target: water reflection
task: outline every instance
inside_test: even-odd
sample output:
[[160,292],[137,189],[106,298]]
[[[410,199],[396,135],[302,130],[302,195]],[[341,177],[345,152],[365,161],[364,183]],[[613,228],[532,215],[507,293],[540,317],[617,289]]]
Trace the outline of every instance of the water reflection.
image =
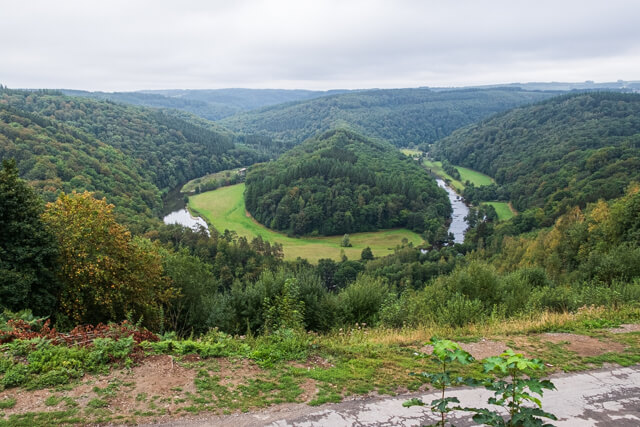
[[209,233],[207,224],[202,218],[198,217],[193,217],[187,209],[179,209],[181,210],[174,211],[163,217],[163,222],[166,224],[179,224],[190,228],[194,230],[198,230],[200,226],[204,227],[208,235]]
[[439,186],[447,191],[453,212],[452,215],[452,220],[448,231],[454,235],[454,243],[463,243],[465,233],[468,227],[468,223],[464,219],[469,214],[469,209],[460,196],[441,179],[436,179]]

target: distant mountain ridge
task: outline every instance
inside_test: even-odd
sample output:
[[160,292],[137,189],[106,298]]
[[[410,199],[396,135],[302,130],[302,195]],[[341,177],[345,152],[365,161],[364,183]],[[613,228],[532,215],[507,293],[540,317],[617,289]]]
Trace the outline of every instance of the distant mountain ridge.
[[260,133],[289,144],[296,144],[330,129],[345,128],[369,137],[385,140],[397,146],[407,146],[433,142],[448,135],[456,129],[500,112],[525,104],[536,102],[558,94],[558,92],[527,91],[517,88],[485,89],[460,89],[437,91],[425,88],[405,89],[380,89],[332,95],[318,98],[267,107],[229,117],[218,122],[223,126],[235,131],[249,134]]
[[348,92],[344,90],[317,91],[307,90],[258,89],[230,88],[232,89],[207,89],[197,90],[177,89],[122,92],[97,92],[62,89],[62,93],[72,96],[78,96],[157,108],[175,109],[189,112],[209,120],[218,120],[239,113],[272,105],[315,98],[334,94]]

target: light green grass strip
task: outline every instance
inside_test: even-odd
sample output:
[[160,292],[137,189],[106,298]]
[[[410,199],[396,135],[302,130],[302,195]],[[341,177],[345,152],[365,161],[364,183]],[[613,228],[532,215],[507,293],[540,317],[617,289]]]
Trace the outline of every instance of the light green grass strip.
[[369,246],[375,256],[382,256],[392,253],[395,247],[400,244],[404,238],[415,245],[421,244],[423,240],[417,233],[404,229],[385,230],[376,232],[356,233],[350,235],[350,241],[353,246],[349,248],[340,248],[341,236],[293,238],[269,229],[253,220],[246,212],[244,201],[244,183],[231,186],[224,187],[208,192],[189,197],[189,208],[203,217],[221,233],[226,229],[235,231],[240,236],[246,237],[249,241],[258,235],[267,241],[283,244],[285,259],[305,258],[314,263],[323,258],[340,259],[341,249],[350,260],[360,259],[360,254],[365,247]]
[[507,220],[515,216],[515,212],[512,210],[507,202],[484,202],[483,204],[489,205],[493,206],[496,211],[499,220]]

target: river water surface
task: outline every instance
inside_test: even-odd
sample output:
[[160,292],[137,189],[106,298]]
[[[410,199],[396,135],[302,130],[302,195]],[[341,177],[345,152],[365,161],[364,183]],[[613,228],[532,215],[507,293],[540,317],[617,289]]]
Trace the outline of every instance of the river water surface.
[[460,196],[441,179],[436,179],[438,186],[445,189],[447,191],[453,212],[452,215],[452,220],[448,231],[454,235],[454,243],[463,243],[465,233],[468,227],[468,223],[465,219],[469,212],[469,209]]
[[166,224],[179,224],[190,228],[194,230],[198,230],[200,226],[204,227],[208,233],[208,226],[204,219],[200,217],[196,217],[192,216],[190,212],[185,208],[175,211],[174,211],[163,217],[163,222]]

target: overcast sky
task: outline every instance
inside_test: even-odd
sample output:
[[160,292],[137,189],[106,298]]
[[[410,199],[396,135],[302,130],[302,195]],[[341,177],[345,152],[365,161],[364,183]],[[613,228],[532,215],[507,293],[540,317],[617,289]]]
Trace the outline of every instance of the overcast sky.
[[437,86],[456,86],[529,81],[640,80],[640,0],[576,1],[548,0],[436,0],[361,0],[231,0],[217,1],[101,0],[59,1],[0,0],[0,83],[13,88],[66,88],[113,91],[171,88],[219,88],[230,87],[310,89]]

